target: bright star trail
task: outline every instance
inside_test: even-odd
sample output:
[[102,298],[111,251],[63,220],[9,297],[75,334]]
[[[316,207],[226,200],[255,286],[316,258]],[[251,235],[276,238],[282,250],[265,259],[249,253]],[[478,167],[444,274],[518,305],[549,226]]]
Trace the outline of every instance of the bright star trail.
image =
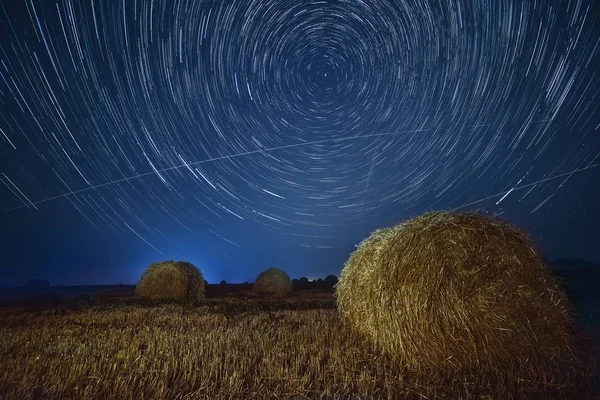
[[368,0],[341,1],[235,0],[227,1],[155,0],[84,1],[0,0],[0,219],[3,253],[0,287],[21,284],[34,277],[46,277],[56,284],[134,283],[150,262],[166,259],[188,259],[200,267],[209,281],[250,281],[269,265],[284,269],[293,277],[337,274],[356,243],[376,229],[433,209],[477,210],[500,216],[529,230],[543,252],[550,257],[569,256],[598,260],[600,186],[600,1],[590,1]]

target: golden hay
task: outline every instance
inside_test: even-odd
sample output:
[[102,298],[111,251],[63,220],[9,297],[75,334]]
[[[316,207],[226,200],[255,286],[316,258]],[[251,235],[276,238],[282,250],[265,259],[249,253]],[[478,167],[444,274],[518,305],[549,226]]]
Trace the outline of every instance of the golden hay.
[[277,294],[281,295],[291,293],[292,291],[292,283],[288,274],[281,270],[276,268],[271,268],[264,271],[258,276],[254,285],[254,292],[265,294]]
[[147,268],[136,288],[135,293],[136,297],[155,299],[172,299],[187,302],[193,302],[198,300],[204,298],[204,282],[202,274],[193,264],[183,261],[166,261],[154,263]]
[[414,371],[442,370],[454,373],[481,370],[506,372],[524,368],[534,373],[559,364],[577,376],[583,364],[575,353],[579,343],[566,296],[524,233],[510,225],[482,215],[444,212],[431,212],[390,228],[378,230],[361,243],[347,261],[336,286],[337,306],[347,322],[389,354]]

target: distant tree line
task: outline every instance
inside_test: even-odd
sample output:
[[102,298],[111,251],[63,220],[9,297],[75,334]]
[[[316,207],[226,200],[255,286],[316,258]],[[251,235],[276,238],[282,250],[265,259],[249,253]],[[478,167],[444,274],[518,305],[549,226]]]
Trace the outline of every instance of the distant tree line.
[[[298,279],[292,279],[292,284],[294,289],[324,288],[333,288],[337,284],[338,280],[337,276],[333,275],[329,275],[324,278],[315,279],[311,281],[306,277],[302,277]],[[226,280],[221,280],[219,284],[223,286],[228,284]],[[254,283],[245,282],[243,283],[247,285],[251,285]],[[205,281],[205,286],[209,283]]]
[[308,277],[302,277],[298,279],[293,279],[292,284],[295,289],[316,288],[332,288],[338,283],[338,278],[334,275],[329,275],[324,278],[319,278],[315,280],[309,281]]

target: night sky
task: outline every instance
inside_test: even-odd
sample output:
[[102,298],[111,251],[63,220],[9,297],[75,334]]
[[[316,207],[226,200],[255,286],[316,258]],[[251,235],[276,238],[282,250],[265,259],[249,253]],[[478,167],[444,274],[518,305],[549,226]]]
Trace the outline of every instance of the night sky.
[[208,281],[251,282],[264,268],[279,267],[294,277],[316,278],[339,273],[354,246],[374,230],[432,210],[481,211],[511,221],[529,231],[544,255],[552,259],[561,256],[600,260],[600,1],[368,0],[309,1],[289,0],[71,0],[0,0],[0,233],[1,237],[0,286],[19,286],[33,278],[49,279],[52,285],[135,283],[150,262],[173,259],[189,260],[200,268]]

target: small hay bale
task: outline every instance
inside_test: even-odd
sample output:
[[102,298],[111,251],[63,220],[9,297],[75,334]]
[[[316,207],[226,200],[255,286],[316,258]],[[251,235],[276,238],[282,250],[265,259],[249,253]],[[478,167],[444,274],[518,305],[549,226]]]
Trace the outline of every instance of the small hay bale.
[[292,283],[290,278],[286,272],[276,268],[270,268],[260,273],[256,280],[253,289],[255,293],[264,294],[269,294],[284,295],[292,292]]
[[582,363],[573,351],[577,342],[570,306],[564,293],[534,248],[526,234],[508,224],[483,215],[468,213],[431,212],[390,228],[378,230],[361,243],[346,262],[336,289],[337,304],[342,317],[354,328],[375,343],[385,352],[416,372],[442,371],[453,373],[473,371],[527,371],[535,373],[558,361],[576,376]]
[[192,264],[184,261],[166,261],[154,263],[149,266],[141,278],[136,288],[135,293],[136,297],[152,299],[171,299],[184,302],[193,302],[201,299],[205,297],[204,281],[201,271]]

